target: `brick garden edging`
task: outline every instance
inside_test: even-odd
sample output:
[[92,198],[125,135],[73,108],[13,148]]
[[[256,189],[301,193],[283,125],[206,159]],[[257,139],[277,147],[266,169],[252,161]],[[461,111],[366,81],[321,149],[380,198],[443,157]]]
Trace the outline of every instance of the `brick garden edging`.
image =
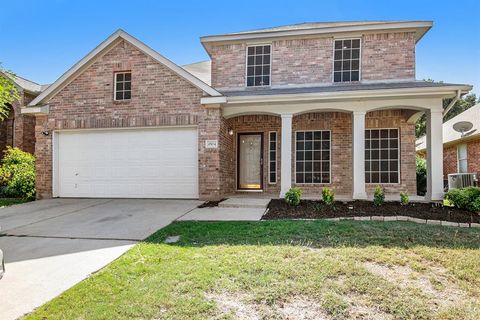
[[359,216],[357,217],[341,217],[320,219],[317,220],[338,221],[344,220],[367,221],[382,221],[386,222],[395,221],[405,221],[417,223],[422,224],[436,225],[456,227],[473,228],[480,228],[480,223],[460,223],[447,221],[437,220],[432,220],[422,219],[406,216]]

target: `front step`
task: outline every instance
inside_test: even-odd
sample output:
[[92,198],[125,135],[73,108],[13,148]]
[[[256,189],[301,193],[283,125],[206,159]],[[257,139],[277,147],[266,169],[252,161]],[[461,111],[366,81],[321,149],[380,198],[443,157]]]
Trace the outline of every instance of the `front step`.
[[270,199],[266,198],[265,199],[261,198],[246,198],[241,197],[237,198],[230,198],[226,200],[219,203],[217,207],[224,208],[259,208],[266,209],[270,201]]

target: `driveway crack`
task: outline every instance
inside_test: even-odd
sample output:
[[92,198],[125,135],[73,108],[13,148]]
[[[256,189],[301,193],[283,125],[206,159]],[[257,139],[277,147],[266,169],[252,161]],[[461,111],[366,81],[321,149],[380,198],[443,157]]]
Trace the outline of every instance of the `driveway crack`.
[[128,238],[118,238],[96,237],[84,237],[62,236],[48,236],[38,235],[16,234],[14,235],[6,233],[2,233],[4,234],[0,234],[0,237],[10,237],[27,238],[31,238],[60,239],[81,240],[93,240],[120,241],[125,241],[140,242],[143,240]]

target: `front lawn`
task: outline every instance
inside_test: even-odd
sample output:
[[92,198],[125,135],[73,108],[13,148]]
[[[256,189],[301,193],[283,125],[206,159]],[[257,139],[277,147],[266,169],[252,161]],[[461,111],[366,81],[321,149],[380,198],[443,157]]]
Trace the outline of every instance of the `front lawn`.
[[[136,246],[112,264],[40,308],[26,319],[343,319],[480,319],[480,230],[423,225],[404,222],[398,222],[262,221],[258,222],[175,223],[151,236],[148,240]],[[167,236],[179,236],[180,240],[172,245],[163,243]]]

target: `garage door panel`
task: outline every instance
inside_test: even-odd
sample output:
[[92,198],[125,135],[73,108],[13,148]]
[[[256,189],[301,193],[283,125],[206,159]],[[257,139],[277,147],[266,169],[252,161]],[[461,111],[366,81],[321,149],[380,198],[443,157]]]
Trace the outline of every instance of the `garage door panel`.
[[198,198],[198,148],[196,128],[183,129],[157,129],[62,132],[58,133],[58,163],[57,167],[58,177],[59,197],[99,197],[162,198]]

